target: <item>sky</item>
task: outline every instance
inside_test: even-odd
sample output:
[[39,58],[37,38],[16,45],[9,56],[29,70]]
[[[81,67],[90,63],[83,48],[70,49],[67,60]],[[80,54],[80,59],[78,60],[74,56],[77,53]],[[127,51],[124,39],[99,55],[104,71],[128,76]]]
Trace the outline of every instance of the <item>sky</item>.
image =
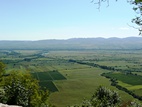
[[91,0],[0,0],[0,40],[35,40],[54,39],[58,39],[81,38],[91,38],[102,37],[106,38],[113,37],[117,37],[122,38],[134,36],[137,37],[139,32],[135,29],[129,26],[129,25],[134,26],[131,22],[132,18],[134,18],[136,14],[135,13],[132,9],[133,6],[128,3],[127,4],[127,0],[118,0],[117,2],[114,0],[110,0],[109,5],[109,7],[106,2],[101,5],[100,9],[97,9],[98,5],[91,3]]

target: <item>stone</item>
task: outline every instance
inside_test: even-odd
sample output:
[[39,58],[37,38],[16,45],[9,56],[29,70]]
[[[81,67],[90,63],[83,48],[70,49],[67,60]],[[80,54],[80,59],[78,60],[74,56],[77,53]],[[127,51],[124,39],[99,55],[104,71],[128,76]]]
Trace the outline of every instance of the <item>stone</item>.
[[22,106],[10,105],[0,103],[0,107],[22,107]]

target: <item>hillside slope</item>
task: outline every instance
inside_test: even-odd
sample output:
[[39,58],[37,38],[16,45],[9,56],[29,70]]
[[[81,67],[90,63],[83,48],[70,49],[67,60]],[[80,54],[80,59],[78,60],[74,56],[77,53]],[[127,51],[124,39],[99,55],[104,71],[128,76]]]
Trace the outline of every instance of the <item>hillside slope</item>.
[[53,50],[56,49],[142,49],[142,37],[130,37],[128,38],[107,38],[109,39],[101,38],[75,38],[64,40],[49,40],[31,41],[0,41],[0,49],[50,49],[48,50],[53,49]]

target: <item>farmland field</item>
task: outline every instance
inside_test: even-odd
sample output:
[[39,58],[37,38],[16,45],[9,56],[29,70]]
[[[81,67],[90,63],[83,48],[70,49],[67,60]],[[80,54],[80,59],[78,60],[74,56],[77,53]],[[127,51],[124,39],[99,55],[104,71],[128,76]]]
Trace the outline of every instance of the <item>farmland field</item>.
[[121,89],[126,91],[125,89],[122,89],[122,87],[127,89],[127,93],[129,90],[129,94],[130,93],[135,96],[137,96],[137,97],[140,101],[142,97],[142,77],[141,75],[131,74],[133,73],[129,73],[125,72],[127,73],[121,72],[113,72],[109,73],[106,73],[102,75],[108,78],[112,78],[110,79],[114,81],[114,80],[118,82],[117,85],[121,86],[120,90]]
[[116,78],[116,79],[128,84],[133,85],[142,85],[142,76],[129,74],[124,73],[120,73],[116,72],[118,73],[113,73],[105,74],[106,76],[110,76],[112,78]]
[[[135,99],[132,96],[125,92],[116,88],[115,86],[111,86],[111,81],[100,74],[105,73],[109,73],[108,75],[118,80],[118,84],[128,89],[128,90],[132,90],[135,94],[139,94],[139,92],[142,97],[142,82],[141,84],[142,78],[141,79],[142,71],[142,50],[79,50],[81,51],[73,50],[56,50],[52,51],[42,50],[0,50],[0,60],[6,64],[6,74],[14,70],[21,72],[29,71],[35,78],[39,80],[39,83],[42,89],[47,88],[51,93],[49,98],[51,103],[52,104],[58,107],[65,107],[68,105],[79,104],[84,98],[89,99],[95,91],[98,86],[102,85],[118,91],[121,97],[122,97],[122,101],[127,101]],[[124,75],[129,73],[134,75]],[[113,72],[112,74],[108,72]]]
[[46,89],[45,88],[52,92],[58,91],[58,90],[54,83],[52,82],[55,80],[62,80],[66,79],[64,76],[57,71],[51,71],[47,72],[36,72],[31,74],[36,78],[36,79],[40,81],[39,83],[42,89]]

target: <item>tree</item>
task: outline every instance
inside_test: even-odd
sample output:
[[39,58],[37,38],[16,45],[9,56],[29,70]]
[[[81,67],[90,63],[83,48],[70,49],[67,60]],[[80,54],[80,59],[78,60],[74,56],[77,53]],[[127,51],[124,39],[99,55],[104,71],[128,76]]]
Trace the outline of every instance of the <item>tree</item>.
[[9,104],[10,105],[20,105],[24,107],[41,107],[41,105],[47,105],[48,101],[48,91],[45,92],[41,90],[40,89],[39,84],[38,86],[38,81],[33,78],[32,77],[29,73],[13,72],[12,72],[9,76],[3,77],[2,84],[1,83],[2,88],[0,92],[0,102]]
[[96,91],[94,95],[92,96],[91,101],[93,106],[96,107],[101,107],[99,106],[104,107],[113,107],[117,105],[119,105],[120,101],[120,98],[117,92],[115,91],[113,91],[105,87],[100,86]]
[[2,62],[0,62],[0,78],[1,78],[5,71],[5,69],[6,65]]

